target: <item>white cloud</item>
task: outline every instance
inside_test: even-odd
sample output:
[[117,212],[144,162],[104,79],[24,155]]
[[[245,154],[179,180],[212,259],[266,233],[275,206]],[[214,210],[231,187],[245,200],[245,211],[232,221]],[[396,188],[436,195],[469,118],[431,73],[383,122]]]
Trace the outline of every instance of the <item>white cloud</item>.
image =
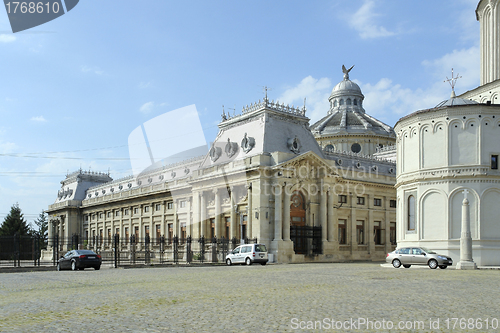
[[[437,59],[423,61],[421,70],[429,74],[428,84],[415,88],[409,88],[410,82],[399,84],[388,78],[382,78],[374,84],[362,82],[355,80],[360,86],[365,97],[363,106],[367,113],[392,126],[400,117],[419,110],[431,108],[440,102],[449,98],[451,91],[450,85],[444,82],[447,77],[451,77],[451,68],[454,68],[454,75],[460,74],[463,78],[458,81],[455,88],[457,95],[479,86],[479,48],[475,46],[467,49],[456,50]],[[327,78],[316,79],[309,75],[295,86],[288,89],[279,98],[280,102],[302,104],[303,98],[307,97],[308,116],[313,123],[326,115],[329,108],[328,99],[331,87],[331,81]]]
[[331,92],[331,81],[327,78],[316,79],[311,76],[308,76],[301,81],[297,86],[287,89],[278,99],[280,103],[293,104],[301,106],[306,98],[307,116],[313,120],[318,120],[327,113],[329,106],[328,98]]
[[374,11],[375,3],[373,0],[366,0],[356,13],[349,17],[349,25],[356,30],[359,34],[361,38],[366,39],[384,37],[393,36],[395,33],[387,30],[385,27],[377,25],[375,21],[375,17],[380,16]]
[[11,153],[17,149],[17,145],[15,143],[3,141],[4,140],[0,140],[0,153],[4,154]]
[[82,66],[81,69],[82,72],[86,73],[91,72],[95,74],[100,75],[104,74],[104,70],[103,72],[99,67],[86,66]]
[[141,83],[137,86],[141,89],[146,89],[152,87],[152,83],[150,82],[139,82]]
[[37,116],[35,117],[35,116],[30,119],[31,121],[40,122],[46,122],[47,120],[42,116]]
[[13,42],[16,40],[16,37],[12,35],[0,34],[0,42],[6,43]]
[[144,104],[140,107],[140,112],[146,114],[152,111],[152,110],[155,106],[155,103],[153,102],[148,102]]

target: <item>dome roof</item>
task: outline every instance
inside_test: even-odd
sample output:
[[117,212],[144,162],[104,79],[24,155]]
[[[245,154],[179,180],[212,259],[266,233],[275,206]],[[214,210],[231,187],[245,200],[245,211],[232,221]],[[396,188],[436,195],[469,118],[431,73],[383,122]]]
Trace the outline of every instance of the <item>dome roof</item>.
[[437,105],[436,106],[435,108],[447,106],[454,106],[471,105],[478,104],[478,102],[471,100],[464,99],[456,97],[453,97],[449,99],[444,101],[443,101]]
[[353,93],[352,92],[360,93],[361,95],[361,90],[359,86],[354,82],[348,79],[345,79],[339,83],[333,88],[332,93],[332,94],[336,93],[347,92]]

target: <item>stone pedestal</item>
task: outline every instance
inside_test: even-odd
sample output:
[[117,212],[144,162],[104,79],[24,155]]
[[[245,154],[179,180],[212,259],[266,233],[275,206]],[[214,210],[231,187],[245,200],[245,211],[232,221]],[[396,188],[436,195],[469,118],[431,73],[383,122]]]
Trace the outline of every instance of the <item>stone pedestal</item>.
[[294,254],[293,247],[293,241],[289,240],[290,241],[280,240],[273,240],[271,243],[271,247],[270,251],[274,256],[274,261],[278,263],[290,263],[292,260]]

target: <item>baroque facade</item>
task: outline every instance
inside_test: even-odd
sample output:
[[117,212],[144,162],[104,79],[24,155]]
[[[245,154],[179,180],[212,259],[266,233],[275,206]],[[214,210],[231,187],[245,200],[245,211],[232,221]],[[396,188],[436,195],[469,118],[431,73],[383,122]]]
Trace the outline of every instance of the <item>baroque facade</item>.
[[[232,117],[223,113],[218,135],[205,156],[143,172],[139,176],[113,180],[106,174],[89,173],[80,170],[67,176],[56,200],[49,208],[49,240],[56,234],[67,238],[79,233],[81,240],[99,239],[110,244],[112,236],[116,234],[127,239],[133,235],[139,239],[149,236],[153,239],[178,237],[239,239],[254,238],[266,245],[277,262],[380,260],[394,248],[396,240],[396,193],[394,188],[396,167],[392,161],[372,156],[376,145],[394,142],[395,136],[392,128],[367,115],[362,108],[363,97],[360,88],[347,77],[331,92],[335,99],[347,101],[355,93],[357,108],[336,110],[345,118],[358,120],[341,123],[338,137],[333,134],[329,113],[326,120],[330,125],[311,132],[305,108],[296,108],[265,99],[244,108],[241,114]],[[361,146],[360,150],[344,149],[341,142]],[[306,228],[314,228],[313,235],[303,236]]]

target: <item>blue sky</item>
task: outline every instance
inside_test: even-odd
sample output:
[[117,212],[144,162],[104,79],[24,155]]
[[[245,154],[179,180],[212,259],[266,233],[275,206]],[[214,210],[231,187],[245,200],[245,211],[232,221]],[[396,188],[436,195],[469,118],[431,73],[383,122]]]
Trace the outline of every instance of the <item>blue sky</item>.
[[134,128],[163,113],[192,104],[196,105],[207,142],[215,139],[223,105],[240,111],[243,106],[263,98],[263,86],[271,87],[268,98],[300,106],[307,97],[308,115],[313,123],[328,111],[328,94],[343,77],[341,65],[355,65],[350,77],[360,85],[365,96],[364,108],[368,113],[393,126],[399,118],[413,111],[432,107],[450,96],[450,86],[442,81],[450,76],[452,66],[462,77],[455,90],[460,94],[479,85],[479,25],[474,15],[478,0],[414,1],[363,0],[306,1],[290,0],[260,1],[220,1],[114,0],[100,1],[82,0],[72,11],[51,22],[20,33],[12,34],[6,12],[0,8],[0,222],[17,201],[30,222],[55,199],[66,173],[80,169],[110,172],[115,179],[131,174],[127,143],[128,136]]

